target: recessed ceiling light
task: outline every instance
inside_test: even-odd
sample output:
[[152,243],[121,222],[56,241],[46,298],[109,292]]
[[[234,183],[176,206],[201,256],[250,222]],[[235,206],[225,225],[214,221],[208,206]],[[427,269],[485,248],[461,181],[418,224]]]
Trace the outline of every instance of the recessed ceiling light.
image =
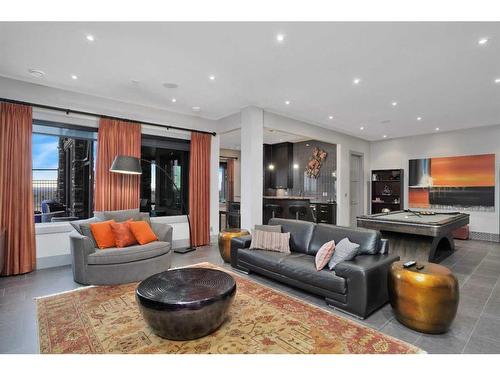
[[73,74],[72,76],[71,74],[71,78],[74,80],[77,80],[78,78],[78,76]]
[[488,43],[488,38],[482,38],[478,40],[478,44],[480,45],[484,45]]
[[165,82],[167,83],[163,83],[163,87],[171,89],[178,88],[178,84],[174,83],[173,83]]
[[193,112],[200,112],[201,110],[202,109],[198,106],[193,106],[192,109]]
[[328,117],[331,121],[333,118],[333,116],[331,115]]
[[86,39],[91,42],[93,42],[95,39],[93,35],[89,34],[87,36],[86,34]]
[[307,147],[311,146],[307,143],[306,142],[306,147]]
[[286,105],[290,105],[291,102],[288,100],[286,100],[285,103]]
[[214,75],[210,75],[209,78],[212,82],[213,81],[215,80],[215,76]]
[[361,125],[360,130],[364,130],[365,128],[366,127],[362,126]]
[[357,85],[360,84],[361,80],[360,78],[354,78],[353,80],[353,84]]
[[174,103],[178,100],[176,98],[172,98],[171,101],[173,103]]
[[283,34],[277,34],[276,39],[279,42],[283,42],[285,38],[285,35]]
[[500,83],[500,78],[497,78],[493,81],[497,84]]
[[417,117],[417,121],[421,121],[422,119],[422,117]]
[[387,138],[387,135],[383,135],[383,138]]
[[46,75],[45,74],[43,71],[35,69],[29,69],[28,71],[30,75],[31,75],[37,78],[42,78]]
[[437,127],[436,126],[435,131],[439,131],[440,129],[441,128]]
[[299,164],[293,164],[293,168],[295,169],[299,169]]
[[390,104],[394,107],[397,106],[398,103],[395,101],[394,101]]
[[273,164],[269,164],[268,167],[269,170],[274,170],[274,165]]

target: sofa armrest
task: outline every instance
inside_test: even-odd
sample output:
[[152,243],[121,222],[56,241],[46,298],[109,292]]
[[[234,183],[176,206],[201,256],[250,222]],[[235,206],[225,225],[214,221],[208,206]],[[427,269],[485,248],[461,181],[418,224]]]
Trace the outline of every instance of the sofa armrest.
[[88,262],[88,255],[94,253],[96,250],[90,238],[86,236],[82,235],[76,231],[72,231],[69,235],[70,242],[70,246],[72,258],[72,268],[75,281],[85,283],[86,269]]
[[399,256],[387,254],[379,254],[375,255],[359,255],[352,260],[339,263],[335,268],[335,274],[347,280],[347,304],[350,310],[360,317],[365,318],[375,310],[380,307],[388,301],[388,293],[387,284],[389,268],[392,263],[399,260]]
[[387,239],[381,239],[380,250],[379,249],[379,254],[388,254],[389,252],[389,240]]
[[231,266],[235,268],[237,268],[238,249],[249,248],[251,243],[251,235],[245,235],[247,236],[236,237],[232,238],[231,241],[230,247],[231,257]]
[[167,242],[171,244],[172,245],[173,226],[163,223],[152,222],[151,227],[153,231],[157,237],[159,241]]

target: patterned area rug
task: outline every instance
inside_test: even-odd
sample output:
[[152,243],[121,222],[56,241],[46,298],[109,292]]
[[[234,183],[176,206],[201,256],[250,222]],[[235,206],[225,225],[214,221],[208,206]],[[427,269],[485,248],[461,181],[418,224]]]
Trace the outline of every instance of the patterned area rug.
[[284,353],[420,353],[420,349],[357,323],[295,298],[208,263],[203,263],[195,266],[216,268],[231,274],[237,282],[237,293],[228,319],[217,331],[206,337],[190,341],[170,341],[154,335],[144,321],[135,302],[135,290],[137,283],[115,286],[91,287],[37,299],[37,312],[40,348],[40,353],[192,353]]

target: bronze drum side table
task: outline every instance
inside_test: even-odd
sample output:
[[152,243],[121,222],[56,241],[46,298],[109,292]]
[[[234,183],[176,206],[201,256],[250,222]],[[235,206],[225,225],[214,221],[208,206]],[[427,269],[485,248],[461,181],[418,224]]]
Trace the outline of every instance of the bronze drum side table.
[[456,315],[459,299],[459,288],[457,279],[448,268],[435,263],[417,262],[417,266],[425,266],[420,270],[416,269],[416,265],[405,269],[402,261],[392,263],[390,270],[388,286],[390,302],[396,317],[401,323],[415,330],[426,333],[443,333],[448,330]]
[[219,234],[218,244],[221,257],[222,257],[225,262],[229,263],[231,262],[230,247],[232,238],[244,236],[251,234],[247,230],[243,229],[235,228],[226,229],[222,230]]

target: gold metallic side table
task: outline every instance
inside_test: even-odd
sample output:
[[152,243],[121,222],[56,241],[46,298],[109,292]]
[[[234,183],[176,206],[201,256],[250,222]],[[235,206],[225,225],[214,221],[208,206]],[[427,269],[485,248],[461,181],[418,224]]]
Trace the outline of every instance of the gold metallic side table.
[[425,333],[443,333],[448,330],[454,319],[457,311],[459,299],[459,288],[457,279],[448,268],[435,263],[417,262],[417,266],[424,266],[420,271],[414,266],[405,269],[402,261],[392,263],[390,270],[388,286],[390,302],[398,321],[410,328]]
[[230,248],[231,239],[237,237],[245,236],[251,234],[247,230],[243,229],[235,228],[226,229],[222,230],[219,234],[218,242],[220,254],[224,261],[228,263],[232,262],[231,261]]

